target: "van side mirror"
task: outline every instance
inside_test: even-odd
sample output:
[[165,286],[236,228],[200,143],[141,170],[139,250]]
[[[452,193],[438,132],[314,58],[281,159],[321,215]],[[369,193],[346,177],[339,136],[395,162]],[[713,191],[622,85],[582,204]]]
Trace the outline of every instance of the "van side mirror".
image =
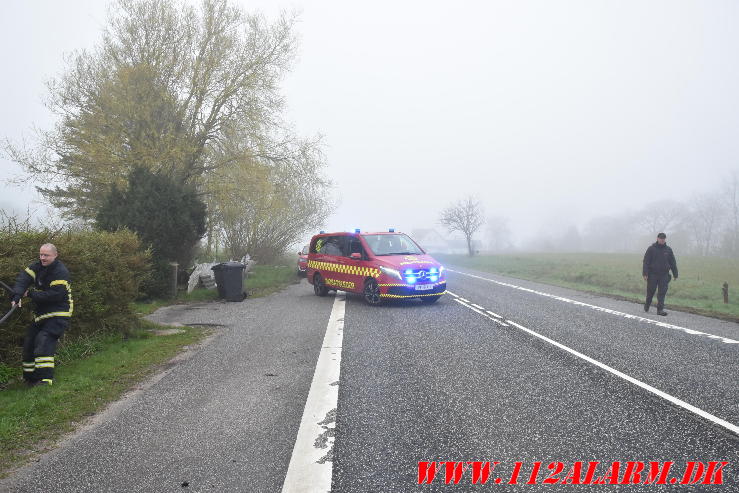
[[362,258],[362,254],[360,253],[354,252],[356,253],[351,253],[350,258],[354,260],[361,260]]

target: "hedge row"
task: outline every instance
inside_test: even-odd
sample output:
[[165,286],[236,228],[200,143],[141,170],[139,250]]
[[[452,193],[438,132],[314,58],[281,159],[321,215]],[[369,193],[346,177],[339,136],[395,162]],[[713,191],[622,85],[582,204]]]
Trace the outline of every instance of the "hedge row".
[[[38,258],[39,246],[50,241],[57,246],[60,260],[66,265],[71,274],[74,303],[74,313],[70,327],[63,340],[70,340],[83,336],[116,331],[126,333],[135,317],[130,304],[137,298],[140,285],[150,274],[150,254],[142,249],[141,243],[135,233],[124,230],[118,232],[82,231],[53,232],[47,231],[18,232],[12,233],[0,231],[0,280],[12,286],[18,272]],[[30,299],[26,299],[27,303],[0,327],[0,364],[16,365],[21,359],[21,342],[27,326],[32,319]],[[4,314],[11,306],[4,292],[0,300],[0,314]]]

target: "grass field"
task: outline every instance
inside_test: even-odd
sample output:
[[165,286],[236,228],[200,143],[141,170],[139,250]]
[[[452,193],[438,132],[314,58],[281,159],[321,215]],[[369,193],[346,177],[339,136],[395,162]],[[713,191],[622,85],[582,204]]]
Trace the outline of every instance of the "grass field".
[[203,329],[183,327],[184,332],[165,336],[154,336],[142,329],[133,332],[133,336],[124,341],[118,334],[85,339],[66,345],[57,356],[58,365],[55,371],[55,384],[51,387],[39,387],[27,388],[20,382],[13,383],[0,392],[0,478],[7,474],[9,470],[35,454],[53,446],[57,438],[74,429],[77,423],[103,409],[108,403],[117,399],[133,385],[156,371],[159,365],[169,360],[186,346],[197,342],[207,333]]
[[[646,289],[646,284],[642,277],[642,254],[558,253],[524,253],[501,255],[482,255],[471,258],[463,255],[435,255],[437,259],[448,265],[488,272],[627,299],[643,303]],[[666,301],[667,308],[679,309],[739,321],[739,260],[705,257],[690,257],[677,255],[679,279],[670,283]],[[729,304],[723,304],[722,286],[725,281],[729,283]]]

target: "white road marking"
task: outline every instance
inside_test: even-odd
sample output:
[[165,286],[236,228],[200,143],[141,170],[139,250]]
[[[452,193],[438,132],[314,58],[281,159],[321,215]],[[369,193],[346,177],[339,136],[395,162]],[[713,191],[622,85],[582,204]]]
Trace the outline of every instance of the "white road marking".
[[715,416],[705,411],[636,379],[564,345],[553,340],[534,331],[520,325],[510,320],[505,320],[510,324],[567,352],[615,375],[652,393],[703,418],[736,434],[739,435],[739,426],[733,424]]
[[[703,418],[736,434],[739,435],[739,426],[733,424],[715,416],[705,411],[649,385],[594,359],[564,345],[519,324],[511,320],[506,320],[507,323],[540,339],[568,352],[573,355],[611,373],[656,395]],[[478,310],[469,304],[461,302],[459,299],[456,299],[460,304],[498,323],[498,321],[485,313]]]
[[486,310],[486,312],[494,317],[501,319],[505,318],[489,310]]
[[720,341],[727,344],[739,344],[739,340],[736,340],[700,331],[658,321],[643,317],[617,311],[555,295],[523,287],[455,270],[446,269],[453,272],[494,283],[503,286],[535,294],[571,304],[586,307],[595,310],[661,327],[682,331],[691,335],[697,335]]
[[492,317],[488,315],[485,312],[473,307],[472,305],[465,303],[459,298],[454,300],[456,301],[462,305],[482,315],[501,326],[508,327],[506,323]]
[[283,493],[296,493],[322,491],[331,491],[334,437],[339,385],[341,355],[343,336],[346,292],[338,291],[334,302],[301,421],[296,441],[282,490]]
[[475,306],[473,307],[483,310],[485,309],[481,306],[477,305],[473,303],[470,305]]

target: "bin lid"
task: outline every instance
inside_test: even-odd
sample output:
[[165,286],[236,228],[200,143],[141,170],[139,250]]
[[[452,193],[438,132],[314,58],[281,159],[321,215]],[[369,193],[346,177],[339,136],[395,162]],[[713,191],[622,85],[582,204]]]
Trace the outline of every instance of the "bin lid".
[[230,261],[228,262],[224,262],[215,265],[210,269],[215,271],[218,270],[226,270],[245,269],[246,266],[242,262]]

